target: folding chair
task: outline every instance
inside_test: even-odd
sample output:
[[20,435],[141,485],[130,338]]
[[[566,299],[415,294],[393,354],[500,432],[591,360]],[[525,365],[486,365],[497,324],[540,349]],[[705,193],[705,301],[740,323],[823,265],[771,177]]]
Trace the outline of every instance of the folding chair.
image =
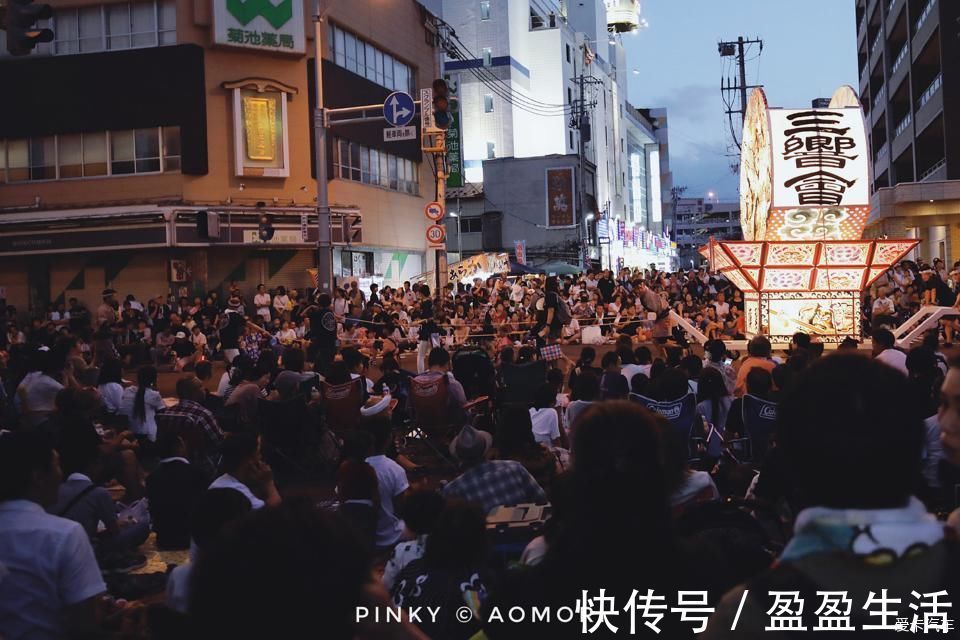
[[777,403],[748,394],[742,396],[741,412],[742,420],[749,442],[750,460],[755,466],[762,463],[769,448],[771,440],[775,430],[777,417]]
[[360,411],[364,402],[363,386],[364,382],[363,378],[356,378],[349,382],[337,385],[331,385],[325,381],[321,383],[321,390],[322,404],[327,425],[330,429],[339,434],[358,427],[361,415]]
[[520,364],[511,364],[502,368],[502,375],[505,388],[502,398],[504,404],[522,404],[528,407],[532,406],[532,400],[536,392],[546,381],[546,376],[549,364],[544,360],[538,360]]
[[258,400],[258,423],[266,460],[277,473],[288,479],[303,480],[314,477],[319,461],[314,453],[315,446],[312,438],[309,412],[305,400],[302,396],[297,396],[289,400],[283,401]]
[[639,394],[631,393],[629,397],[631,401],[639,403],[651,411],[662,416],[670,423],[675,437],[686,449],[690,460],[698,459],[697,453],[703,443],[703,438],[699,438],[700,444],[696,445],[694,431],[699,415],[697,409],[696,395],[688,393],[682,397],[672,401],[657,401]]
[[409,398],[412,415],[409,427],[405,429],[404,438],[419,440],[425,444],[446,464],[456,468],[456,463],[447,451],[447,447],[455,431],[462,427],[465,422],[472,421],[478,407],[485,406],[489,401],[488,397],[482,396],[464,405],[462,415],[452,415],[449,406],[450,395],[448,375],[444,375],[433,379],[424,379],[419,376],[410,380]]

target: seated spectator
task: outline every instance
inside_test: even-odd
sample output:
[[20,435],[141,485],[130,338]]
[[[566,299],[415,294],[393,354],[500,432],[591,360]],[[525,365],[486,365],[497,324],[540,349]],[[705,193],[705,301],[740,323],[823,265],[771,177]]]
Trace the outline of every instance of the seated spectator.
[[556,391],[551,385],[545,384],[538,389],[533,399],[533,407],[529,410],[535,441],[549,447],[566,447],[566,439],[560,428],[559,414],[556,408]]
[[740,398],[746,391],[746,379],[751,370],[755,368],[763,369],[771,374],[776,365],[771,356],[771,344],[768,338],[762,335],[758,335],[751,339],[748,344],[748,357],[742,362],[737,374],[734,395]]
[[258,401],[263,395],[263,389],[269,384],[273,364],[265,358],[260,360],[254,365],[243,364],[240,368],[239,379],[238,383],[233,390],[225,400],[225,407],[237,406],[237,418],[240,425],[251,426],[256,425]]
[[50,349],[45,347],[36,355],[37,371],[26,376],[17,388],[16,392],[20,413],[27,426],[37,426],[49,418],[56,409],[55,399],[57,394],[69,381],[66,370],[69,353],[65,347],[57,347]]
[[506,405],[500,412],[495,439],[497,450],[497,458],[501,460],[511,460],[521,463],[543,489],[549,489],[554,479],[562,470],[562,466],[555,451],[551,451],[550,446],[539,442],[535,438],[531,413],[519,405]]
[[[756,368],[747,376],[745,393],[760,399],[771,400],[773,386],[772,375],[764,369]],[[727,433],[734,434],[738,436],[747,436],[743,419],[743,397],[733,399],[729,410],[726,426]]]
[[454,376],[451,370],[450,354],[443,347],[437,347],[430,350],[427,360],[428,370],[416,377],[415,381],[427,383],[434,381],[446,376],[448,391],[448,407],[451,423],[456,423],[462,420],[463,414],[463,407],[467,401],[465,391],[462,385]]
[[252,509],[256,510],[268,506],[278,506],[282,501],[274,483],[272,471],[262,459],[259,436],[254,436],[247,434],[232,434],[221,443],[221,475],[213,481],[209,488],[213,489],[226,488],[235,490],[243,494],[249,501]]
[[165,407],[162,397],[156,388],[157,380],[157,368],[147,365],[138,370],[137,385],[126,388],[121,398],[121,411],[127,418],[131,432],[140,438],[154,442],[157,436],[156,412]]
[[[487,536],[485,515],[476,505],[453,503],[447,505],[440,514],[428,539],[423,557],[410,563],[397,577],[392,590],[394,603],[406,607],[438,607],[440,611],[436,620],[421,617],[418,625],[429,637],[456,640],[466,640],[481,631],[480,608],[484,603],[491,577],[487,568]],[[471,606],[472,618],[466,625],[457,610],[466,604]]]
[[198,467],[185,458],[186,447],[181,437],[173,433],[165,433],[158,438],[157,449],[160,465],[146,478],[146,490],[153,529],[156,534],[156,546],[161,549],[188,549],[190,542],[190,517],[209,483],[209,477]]
[[62,478],[57,454],[41,435],[30,433],[1,433],[0,438],[0,600],[0,631],[7,638],[50,638],[73,637],[98,633],[98,599],[106,590],[89,538],[79,523],[45,513],[44,508],[56,503]]
[[[63,472],[67,477],[59,488],[57,501],[47,509],[48,513],[78,522],[100,553],[102,568],[116,571],[133,569],[144,565],[143,557],[136,558],[115,556],[107,559],[105,553],[110,552],[122,552],[134,550],[144,542],[150,533],[150,523],[146,521],[133,523],[119,521],[115,504],[110,494],[105,488],[94,483],[93,478],[98,477],[101,457],[97,443],[89,441],[73,440],[68,444],[61,446],[60,453]],[[102,534],[97,531],[101,522],[104,528]]]
[[725,343],[719,340],[708,341],[705,345],[705,351],[706,357],[703,364],[703,368],[713,368],[720,372],[730,395],[734,395],[736,384],[736,373],[731,365],[727,360],[728,356]]
[[120,360],[113,359],[104,361],[100,368],[97,387],[103,402],[104,411],[110,416],[116,416],[121,413],[121,402],[123,393],[122,374],[122,364]]
[[714,367],[705,367],[700,375],[697,396],[698,404],[697,408],[699,413],[706,421],[722,431],[728,423],[728,418],[733,400],[730,396],[726,383],[720,370]]
[[[888,368],[854,354],[824,357],[804,372],[784,399],[778,413],[784,465],[794,484],[794,498],[804,510],[797,515],[794,535],[773,568],[727,594],[719,604],[703,637],[722,638],[759,634],[768,628],[772,590],[804,590],[815,584],[818,591],[843,590],[856,605],[851,626],[862,629],[864,625],[882,622],[874,615],[877,585],[883,585],[883,599],[896,603],[915,602],[910,593],[933,593],[956,584],[956,555],[944,538],[944,529],[912,494],[920,470],[923,437],[921,421],[906,403],[884,401],[899,396],[904,377]],[[807,629],[816,625],[815,609],[804,608],[801,618]],[[739,619],[735,633],[729,630],[735,615]]]
[[615,351],[611,351],[603,355],[601,363],[604,372],[600,381],[601,391],[601,397],[604,400],[615,399],[623,399],[627,398],[630,389],[628,380],[621,373],[622,368],[619,355]]
[[165,409],[161,412],[168,424],[174,426],[180,433],[184,430],[196,430],[196,435],[201,437],[204,444],[203,449],[192,453],[203,461],[200,469],[211,477],[216,469],[217,452],[224,435],[213,413],[202,405],[206,395],[200,380],[194,377],[183,377],[177,381],[176,392],[179,399],[178,404]]
[[324,639],[345,640],[365,636],[357,626],[358,606],[386,606],[386,598],[371,601],[369,560],[354,532],[337,514],[320,511],[301,503],[252,513],[222,531],[215,544],[208,544],[199,555],[190,580],[189,614],[196,637],[243,638],[296,638],[322,621]]
[[400,509],[409,488],[406,472],[398,463],[384,455],[392,440],[392,424],[388,416],[381,414],[365,418],[362,427],[372,435],[371,447],[365,460],[374,470],[377,477],[379,493],[379,512],[375,544],[378,549],[383,550],[391,547],[401,540],[404,532],[404,523],[396,515]]
[[199,495],[189,514],[190,562],[177,566],[170,572],[166,587],[166,605],[173,610],[187,615],[191,591],[190,586],[192,573],[200,556],[207,549],[212,547],[225,527],[238,521],[251,510],[250,502],[238,492],[230,489],[211,489]]
[[533,502],[543,502],[547,499],[544,490],[522,464],[513,460],[486,460],[493,441],[492,435],[466,424],[450,444],[450,452],[461,462],[463,472],[444,487],[441,491],[446,498],[456,498],[479,505],[487,513],[499,506]]
[[600,368],[593,365],[596,358],[596,350],[592,347],[586,346],[581,349],[580,355],[574,365],[574,368],[571,370],[568,382],[569,388],[573,391],[577,386],[577,379],[582,375],[588,373],[592,373],[598,380],[604,371]]
[[877,360],[895,369],[905,375],[909,374],[906,364],[907,356],[904,352],[896,348],[895,338],[892,332],[888,329],[878,329],[872,333],[873,347],[873,357]]
[[445,500],[437,491],[419,490],[410,493],[404,503],[402,516],[411,540],[397,544],[385,566],[382,578],[383,585],[388,590],[392,589],[398,576],[409,564],[423,557],[428,539],[445,507]]
[[380,498],[377,474],[373,467],[366,462],[366,458],[374,446],[372,434],[367,430],[353,429],[344,434],[341,450],[341,461],[336,474],[336,488],[338,500],[338,510],[342,516],[354,525],[368,552],[374,552],[380,506]]

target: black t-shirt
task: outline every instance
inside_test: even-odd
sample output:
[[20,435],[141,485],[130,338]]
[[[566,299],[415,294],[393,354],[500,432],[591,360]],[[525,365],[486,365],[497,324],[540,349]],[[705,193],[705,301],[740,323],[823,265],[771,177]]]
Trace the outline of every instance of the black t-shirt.
[[312,342],[320,347],[331,348],[335,347],[337,336],[337,324],[335,316],[329,306],[323,308],[314,310],[309,314],[310,324],[310,333]]
[[225,326],[220,329],[220,340],[222,349],[239,349],[239,338],[242,328],[246,322],[244,318],[239,312],[226,312]]
[[559,298],[556,292],[549,291],[545,295],[543,301],[543,310],[538,312],[538,321],[542,324],[546,324],[548,315],[548,310],[553,308],[554,312],[550,324],[550,328],[555,329],[559,328],[563,325],[560,321],[558,312]]
[[612,295],[615,288],[615,283],[610,278],[602,278],[598,283],[597,287],[601,293],[605,302],[610,302],[612,299]]

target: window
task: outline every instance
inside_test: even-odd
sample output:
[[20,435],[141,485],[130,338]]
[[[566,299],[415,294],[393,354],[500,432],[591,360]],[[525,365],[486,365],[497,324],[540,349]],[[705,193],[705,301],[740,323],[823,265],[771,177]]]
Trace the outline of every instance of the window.
[[[180,170],[180,133],[178,127],[152,128],[107,132],[95,132],[13,140],[0,141],[0,182],[12,182],[84,178],[102,176],[151,173]],[[161,140],[164,155],[161,162]]]
[[491,141],[486,142],[487,155],[487,159],[492,159],[496,158],[495,147],[495,143]]
[[492,94],[484,94],[484,113],[492,113],[494,109],[493,96]]
[[482,53],[483,65],[488,67],[492,65],[492,49],[488,47],[482,49]]
[[566,58],[566,62],[569,63],[571,62],[571,48],[569,44],[565,45]]
[[573,103],[573,97],[572,90],[569,86],[567,89],[567,103],[572,105]]
[[480,0],[480,18],[483,22],[490,19],[490,0]]
[[415,195],[419,194],[419,164],[402,158],[343,139],[336,139],[334,146],[334,157],[335,175],[341,179],[355,181]]
[[572,151],[574,148],[574,139],[573,132],[571,131],[567,133],[569,133],[569,146]]
[[43,25],[53,30],[55,35],[54,41],[48,45],[40,45],[39,52],[63,55],[110,50],[118,50],[176,44],[176,0],[147,0],[149,1],[83,7],[78,9],[55,9],[54,15],[48,23]]
[[330,30],[330,43],[332,58],[336,64],[389,89],[409,92],[413,92],[413,72],[411,67],[378,48],[373,44],[363,40],[331,23]]
[[459,220],[460,234],[470,233],[482,233],[482,217],[461,217]]

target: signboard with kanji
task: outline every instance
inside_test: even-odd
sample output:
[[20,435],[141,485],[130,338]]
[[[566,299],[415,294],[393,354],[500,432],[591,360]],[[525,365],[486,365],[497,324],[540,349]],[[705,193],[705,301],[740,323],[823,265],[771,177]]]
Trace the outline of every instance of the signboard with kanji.
[[574,171],[573,167],[546,168],[547,227],[573,226],[576,206],[575,198]]
[[214,43],[219,45],[295,54],[305,54],[305,27],[303,2],[295,0],[284,0],[274,3],[269,0],[213,0],[214,34]]
[[446,187],[451,188],[459,188],[464,186],[464,172],[462,152],[462,136],[461,129],[462,113],[459,107],[459,96],[460,74],[446,74],[445,78],[449,88],[451,113],[452,117],[451,124],[446,133],[447,167],[447,176]]

